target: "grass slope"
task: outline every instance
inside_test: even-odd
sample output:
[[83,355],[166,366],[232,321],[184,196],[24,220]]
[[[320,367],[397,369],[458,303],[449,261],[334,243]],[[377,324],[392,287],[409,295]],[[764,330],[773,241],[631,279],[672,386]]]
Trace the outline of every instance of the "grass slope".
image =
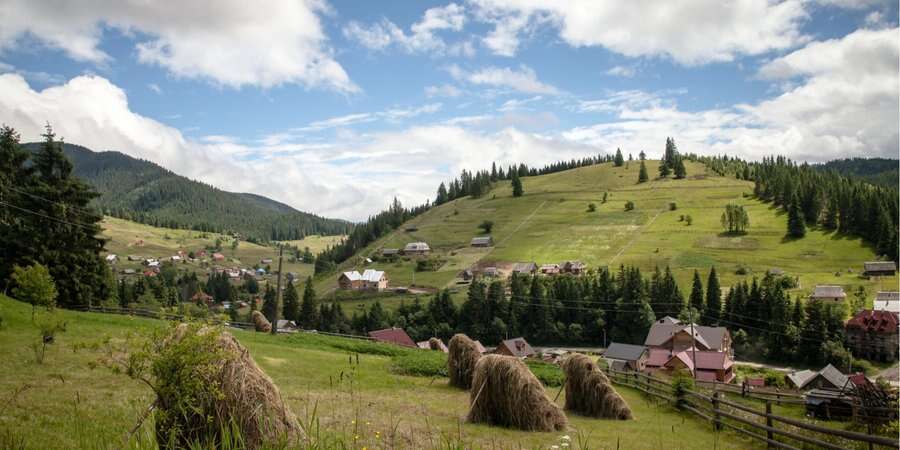
[[[634,411],[636,420],[625,422],[598,420],[569,415],[572,430],[562,433],[529,433],[460,422],[467,412],[468,394],[447,386],[447,379],[397,375],[390,355],[424,354],[387,345],[313,335],[274,336],[231,330],[250,351],[256,361],[276,382],[291,409],[307,421],[315,409],[324,448],[342,442],[352,447],[449,448],[448,442],[460,442],[469,448],[508,447],[545,448],[559,443],[564,434],[589,440],[591,448],[655,449],[660,448],[760,448],[754,443],[732,433],[712,434],[710,425],[666,407],[656,406],[629,388],[618,389]],[[42,366],[34,363],[30,346],[39,336],[30,321],[30,307],[0,295],[0,316],[4,317],[0,335],[0,357],[4,362],[4,376],[0,378],[0,395],[4,400],[0,410],[0,448],[22,443],[24,448],[44,449],[121,447],[124,437],[153,398],[148,387],[102,368],[90,369],[101,353],[90,345],[165,324],[159,321],[108,315],[60,311],[68,322],[67,331],[58,336]],[[136,435],[146,438],[153,428],[149,420]],[[556,388],[548,388],[549,395],[555,395]]]
[[[877,258],[872,249],[859,239],[812,228],[803,239],[785,240],[787,214],[752,198],[753,183],[709,174],[702,164],[687,163],[688,179],[658,179],[637,185],[639,163],[631,162],[622,168],[609,163],[523,179],[525,196],[512,198],[509,182],[501,182],[480,199],[464,198],[433,208],[367,248],[341,266],[342,270],[365,267],[363,256],[375,255],[379,248],[403,247],[407,242],[421,240],[429,243],[437,256],[448,260],[437,272],[414,273],[414,261],[368,265],[388,272],[392,285],[415,284],[438,288],[453,285],[458,273],[471,265],[531,261],[544,264],[576,258],[595,268],[601,266],[637,265],[646,272],[669,264],[686,294],[695,268],[705,275],[715,265],[724,288],[751,276],[761,276],[775,266],[800,279],[800,287],[794,294],[806,294],[817,284],[839,284],[848,291],[861,284],[870,291],[897,285],[897,278],[871,281],[858,278],[863,262]],[[744,205],[750,214],[750,231],[741,237],[723,234],[719,216],[729,201]],[[477,249],[468,246],[470,238],[482,234],[478,226],[485,218],[494,221],[495,248]],[[336,276],[316,282],[320,292],[336,288]],[[658,161],[647,161],[648,173],[657,173]],[[624,211],[625,201],[635,202],[634,211]],[[678,219],[689,214],[694,220],[690,226]],[[750,270],[746,276],[736,273],[741,266]],[[596,203],[596,212],[588,212],[589,203]],[[676,202],[677,210],[669,211],[669,202]],[[600,203],[604,193],[608,193],[608,202]],[[404,230],[413,225],[418,229],[412,233]]]

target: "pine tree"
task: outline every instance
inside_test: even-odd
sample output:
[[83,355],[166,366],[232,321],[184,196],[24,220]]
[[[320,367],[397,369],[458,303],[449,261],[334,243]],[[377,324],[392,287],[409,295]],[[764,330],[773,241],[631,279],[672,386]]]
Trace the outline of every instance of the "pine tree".
[[705,309],[705,300],[703,290],[702,282],[698,271],[696,269],[694,273],[691,292],[689,298],[689,303],[696,311],[702,315]]
[[660,161],[659,168],[658,166],[659,176],[664,178],[665,177],[669,176],[671,173],[671,169],[669,165],[666,161],[662,160],[664,161]]
[[620,167],[624,165],[624,160],[623,155],[620,149],[618,148],[617,148],[614,160],[614,163],[615,167]]
[[[261,311],[266,318],[269,322],[273,322],[276,314],[277,304],[277,300],[275,290],[271,288],[271,286],[267,284],[264,292],[262,309]],[[272,326],[275,326],[274,322]]]
[[795,192],[791,197],[791,202],[788,213],[788,236],[796,239],[804,237],[806,232],[805,224],[800,205],[799,198]]
[[435,201],[435,205],[440,205],[445,203],[449,200],[447,188],[443,182],[441,182],[438,188],[437,195]]
[[[648,181],[649,179],[644,159],[642,156],[640,163],[640,168],[639,172],[638,183],[643,183]],[[642,154],[643,156],[643,151]]]
[[511,180],[512,190],[513,197],[520,197],[524,194],[524,190],[522,182],[518,173],[514,172]]
[[682,158],[679,155],[676,160],[674,167],[674,175],[676,179],[684,179],[686,176],[686,169]]
[[309,329],[317,329],[319,325],[318,308],[318,303],[312,281],[312,277],[309,276],[305,284],[302,302],[299,314],[299,319],[302,328]]
[[290,281],[285,288],[284,294],[283,315],[284,319],[297,322],[299,319],[299,313],[300,307],[299,300],[299,296],[295,287]]
[[712,267],[708,276],[706,296],[706,305],[704,309],[704,314],[709,324],[717,324],[722,316],[721,291],[715,267]]
[[642,150],[639,154],[639,158],[642,162],[643,161],[646,159],[646,155],[644,151]]

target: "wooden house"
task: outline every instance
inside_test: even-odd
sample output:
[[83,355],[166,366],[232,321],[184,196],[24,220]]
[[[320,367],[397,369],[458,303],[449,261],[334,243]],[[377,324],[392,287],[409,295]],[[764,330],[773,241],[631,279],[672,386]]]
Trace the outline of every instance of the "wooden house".
[[560,271],[565,274],[580,275],[584,273],[586,267],[585,264],[579,261],[564,261],[560,266]]
[[647,360],[649,356],[649,350],[644,346],[627,344],[612,342],[604,353],[603,358],[607,360],[611,368],[620,371],[644,371]]
[[389,281],[385,272],[372,269],[367,269],[362,273],[355,271],[344,272],[339,276],[338,281],[339,287],[344,290],[360,290],[381,291],[387,288]]
[[841,286],[833,285],[817,285],[814,290],[814,291],[810,296],[810,300],[833,302],[835,303],[844,301],[846,298],[846,294]]
[[873,261],[864,263],[864,276],[892,276],[896,274],[897,268],[894,261]]
[[498,354],[523,358],[534,356],[536,353],[532,347],[527,342],[524,338],[517,338],[505,340],[500,343],[495,350],[494,353]]
[[493,246],[493,240],[491,236],[481,236],[479,237],[475,237],[471,239],[470,244],[473,247],[488,247]]
[[559,264],[543,264],[540,268],[540,273],[546,275],[556,275],[560,273],[560,268]]
[[375,341],[389,343],[406,347],[417,348],[416,344],[402,328],[391,327],[391,328],[368,332],[368,336],[374,339]]
[[403,250],[403,254],[413,256],[425,255],[429,254],[431,250],[428,244],[424,242],[410,242],[412,243],[407,243]]
[[535,262],[519,262],[512,265],[512,273],[517,274],[530,275],[535,273],[538,268]]

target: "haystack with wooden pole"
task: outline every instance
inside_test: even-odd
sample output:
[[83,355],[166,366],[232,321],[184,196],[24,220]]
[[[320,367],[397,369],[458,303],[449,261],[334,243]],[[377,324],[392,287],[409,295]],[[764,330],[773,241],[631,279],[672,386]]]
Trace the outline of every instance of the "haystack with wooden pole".
[[473,374],[470,395],[470,410],[467,418],[469,422],[504,426],[529,431],[557,431],[565,429],[567,425],[567,419],[561,408],[547,397],[543,386],[520,359],[514,357],[498,355],[486,355],[477,361]]
[[[247,350],[228,332],[212,327],[197,327],[180,324],[162,346],[160,353],[167,367],[179,375],[168,378],[157,373],[156,434],[160,448],[183,448],[193,445],[204,447],[225,446],[224,441],[240,442],[242,447],[255,449],[269,445],[277,445],[299,439],[303,434],[298,421],[286,406],[277,387],[255,362]],[[178,356],[187,351],[215,356],[202,359]]]
[[565,386],[566,396],[565,409],[584,415],[593,417],[624,420],[633,419],[632,413],[626,402],[616,391],[609,380],[593,359],[585,355],[576,353],[569,356],[561,363],[565,376]]
[[448,359],[448,367],[449,381],[450,385],[465,389],[469,389],[471,385],[473,371],[476,363],[482,355],[476,343],[464,334],[456,334],[449,340]]
[[272,326],[266,317],[259,311],[253,311],[251,314],[251,319],[254,325],[256,331],[261,332],[271,332]]

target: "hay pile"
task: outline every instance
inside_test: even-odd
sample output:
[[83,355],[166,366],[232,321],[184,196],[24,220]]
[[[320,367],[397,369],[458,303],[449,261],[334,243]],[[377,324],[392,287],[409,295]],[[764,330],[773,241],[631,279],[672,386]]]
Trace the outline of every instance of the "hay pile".
[[606,376],[595,362],[588,356],[576,353],[569,356],[563,361],[562,366],[566,379],[565,383],[566,397],[565,408],[587,416],[623,420],[629,420],[633,419],[632,413],[627,404],[615,390]]
[[560,407],[546,397],[544,389],[540,382],[522,361],[514,357],[498,355],[488,355],[479,359],[474,370],[470,395],[470,410],[467,418],[468,422],[506,426],[528,431],[556,431],[564,429],[567,424],[567,419]]
[[449,381],[450,385],[465,389],[469,389],[471,385],[473,371],[475,366],[481,355],[474,341],[464,334],[455,334],[449,341],[448,367]]
[[[283,443],[303,436],[297,418],[287,409],[278,389],[267,375],[259,368],[246,349],[230,333],[210,327],[198,328],[181,323],[163,344],[161,355],[162,364],[168,366],[164,374],[173,371],[179,374],[168,378],[157,372],[157,410],[155,414],[157,440],[161,448],[182,448],[198,444],[205,448],[225,446],[224,441],[240,439],[241,447],[255,449],[276,443]],[[175,355],[186,351],[204,352],[215,356],[207,359],[191,359]]]
[[428,340],[428,343],[430,350],[441,351],[443,351],[443,344],[441,340],[435,337],[433,337]]
[[255,327],[256,331],[263,332],[271,332],[272,326],[266,317],[259,311],[253,311],[251,314],[251,319]]

